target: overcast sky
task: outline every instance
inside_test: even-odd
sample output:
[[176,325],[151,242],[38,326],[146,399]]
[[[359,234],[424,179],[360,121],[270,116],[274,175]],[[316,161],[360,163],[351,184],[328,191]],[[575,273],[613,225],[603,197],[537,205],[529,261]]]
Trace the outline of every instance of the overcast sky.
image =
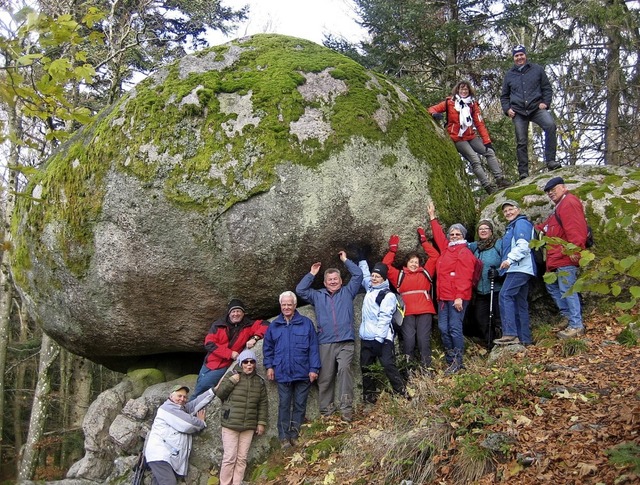
[[365,33],[356,23],[356,15],[351,0],[225,0],[224,5],[234,8],[239,8],[244,5],[249,5],[249,19],[239,27],[235,34],[228,38],[218,34],[213,35],[210,41],[212,45],[223,43],[233,38],[260,33],[278,33],[308,39],[321,45],[324,33],[331,33],[338,37],[344,37],[351,41],[358,41],[365,37]]

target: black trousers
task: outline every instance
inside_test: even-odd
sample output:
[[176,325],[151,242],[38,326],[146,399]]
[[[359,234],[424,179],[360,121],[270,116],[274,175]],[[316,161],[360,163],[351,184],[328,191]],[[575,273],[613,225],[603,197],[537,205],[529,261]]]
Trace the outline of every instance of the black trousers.
[[383,344],[375,340],[361,340],[360,361],[363,383],[363,396],[365,401],[374,402],[377,398],[377,384],[374,371],[373,373],[369,367],[377,361],[381,364],[394,392],[400,394],[405,394],[405,383],[395,363],[395,358],[394,343],[386,339]]
[[491,294],[475,294],[474,315],[477,323],[481,338],[486,342],[488,347],[492,346],[492,340],[501,336],[497,334],[501,328],[501,322],[499,306],[499,291],[493,291],[493,315],[491,329],[491,340],[489,335],[490,325],[490,312]]

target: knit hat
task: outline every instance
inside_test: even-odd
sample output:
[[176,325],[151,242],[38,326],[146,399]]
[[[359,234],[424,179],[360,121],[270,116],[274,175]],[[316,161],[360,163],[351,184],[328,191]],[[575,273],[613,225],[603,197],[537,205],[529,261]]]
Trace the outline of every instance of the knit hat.
[[452,230],[457,229],[462,234],[463,238],[466,238],[467,231],[465,227],[461,224],[460,223],[456,223],[456,224],[451,225],[448,230],[447,234],[449,234]]
[[493,231],[494,233],[494,226],[492,221],[488,219],[483,219],[479,221],[477,226],[478,228],[484,225],[488,226],[492,233]]
[[524,45],[520,44],[518,45],[516,45],[512,50],[512,56],[514,56],[518,53],[522,53],[526,54],[526,49]]
[[241,365],[243,361],[248,359],[253,360],[257,362],[257,359],[255,354],[253,350],[249,349],[245,349],[238,355],[237,360],[237,365]]
[[506,200],[506,201],[502,203],[501,208],[502,209],[507,205],[512,206],[518,208],[520,208],[520,206],[516,201],[512,200]]
[[188,393],[190,392],[190,388],[189,387],[185,385],[177,384],[178,385],[174,385],[171,389],[171,393],[175,392],[181,389],[185,389],[187,392]]
[[386,280],[387,278],[388,270],[387,265],[381,262],[377,262],[374,266],[371,272],[372,273],[377,273],[381,276]]
[[246,313],[245,306],[243,302],[239,299],[231,299],[229,302],[227,309],[227,316],[233,309],[238,309],[245,313]]
[[556,186],[561,184],[564,185],[564,181],[562,177],[553,177],[548,181],[543,190],[546,192],[551,190],[552,189]]

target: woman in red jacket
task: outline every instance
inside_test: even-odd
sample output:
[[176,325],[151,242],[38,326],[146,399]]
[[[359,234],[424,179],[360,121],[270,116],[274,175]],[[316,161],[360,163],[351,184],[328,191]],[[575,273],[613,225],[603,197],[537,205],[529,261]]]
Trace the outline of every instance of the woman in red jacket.
[[471,299],[473,286],[472,282],[476,258],[467,246],[466,235],[466,230],[462,224],[452,224],[448,230],[448,240],[441,226],[436,218],[434,204],[430,203],[428,207],[428,213],[435,243],[441,253],[436,266],[438,277],[437,293],[438,307],[438,324],[446,354],[446,360],[449,366],[445,373],[452,374],[463,368],[464,341],[463,336],[463,321],[466,309]]
[[393,266],[399,242],[399,236],[394,234],[389,241],[389,250],[383,259],[388,268],[388,278],[402,297],[405,303],[405,316],[400,330],[402,335],[403,345],[403,352],[408,363],[414,355],[414,351],[417,343],[421,358],[420,362],[423,369],[431,368],[432,353],[430,344],[432,324],[432,316],[436,313],[432,298],[432,280],[435,274],[437,260],[440,253],[428,242],[423,227],[417,229],[420,243],[428,257],[425,264],[421,266],[421,255],[416,252],[409,253],[405,260],[404,267],[400,270]]
[[505,179],[499,162],[495,154],[488,131],[484,123],[478,102],[474,99],[475,93],[470,83],[464,80],[458,82],[452,91],[451,96],[446,98],[443,102],[430,107],[427,111],[436,119],[442,119],[442,113],[446,113],[446,123],[447,130],[459,153],[470,162],[472,170],[483,188],[490,194],[496,191],[496,185],[492,184],[483,168],[479,155],[484,156],[499,188],[509,187],[510,183]]

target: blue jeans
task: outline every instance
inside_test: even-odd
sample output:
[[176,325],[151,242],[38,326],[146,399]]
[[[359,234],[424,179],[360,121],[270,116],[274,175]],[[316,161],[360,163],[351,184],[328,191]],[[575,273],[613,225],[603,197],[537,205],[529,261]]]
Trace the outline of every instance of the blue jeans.
[[277,423],[279,439],[282,440],[299,437],[301,425],[303,422],[306,410],[307,398],[311,387],[311,383],[309,379],[283,383],[278,382],[278,394],[279,398],[278,409],[278,419]]
[[210,388],[215,387],[224,375],[228,368],[226,367],[214,370],[209,369],[204,363],[199,372],[195,388],[189,399],[191,401]]
[[556,282],[546,285],[547,291],[554,300],[562,315],[568,318],[570,328],[583,329],[580,298],[577,292],[570,295],[566,295],[567,291],[576,283],[578,267],[574,266],[565,266],[559,268],[554,271],[557,276]]
[[469,301],[464,299],[462,310],[458,312],[454,307],[454,301],[438,301],[438,327],[440,331],[443,344],[445,351],[446,360],[449,365],[454,364],[459,369],[462,365],[464,350],[463,325],[463,320]]
[[556,160],[557,139],[556,136],[556,125],[552,115],[548,110],[538,109],[526,116],[517,113],[513,120],[515,130],[517,149],[518,172],[520,176],[528,176],[529,172],[528,141],[529,123],[533,122],[541,127],[544,132],[545,140],[545,162],[548,167],[553,167],[557,165]]
[[518,336],[519,340],[524,344],[530,344],[533,342],[530,328],[528,305],[528,291],[530,275],[525,273],[517,272],[508,272],[500,292],[499,301],[500,312],[502,324],[502,332],[503,336]]

